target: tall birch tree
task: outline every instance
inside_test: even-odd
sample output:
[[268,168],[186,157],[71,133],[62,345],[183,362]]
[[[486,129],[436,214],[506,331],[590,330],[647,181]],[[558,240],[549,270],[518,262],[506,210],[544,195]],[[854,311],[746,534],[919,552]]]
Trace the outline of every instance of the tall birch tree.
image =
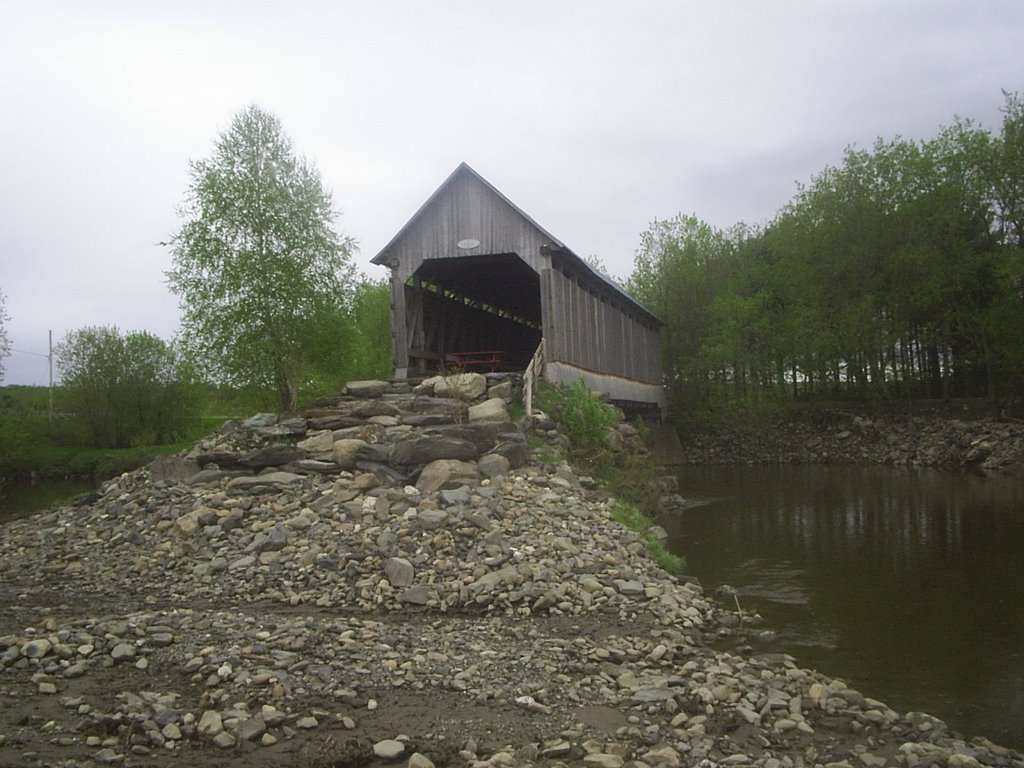
[[170,240],[174,265],[167,275],[171,289],[179,296],[183,317],[183,338],[206,373],[221,382],[274,389],[283,410],[295,409],[301,384],[315,362],[314,327],[324,318],[344,314],[356,274],[351,259],[355,242],[331,228],[338,214],[314,164],[297,155],[277,116],[251,105],[235,115],[229,127],[216,139],[211,157],[191,163],[191,183],[181,212],[185,222]]

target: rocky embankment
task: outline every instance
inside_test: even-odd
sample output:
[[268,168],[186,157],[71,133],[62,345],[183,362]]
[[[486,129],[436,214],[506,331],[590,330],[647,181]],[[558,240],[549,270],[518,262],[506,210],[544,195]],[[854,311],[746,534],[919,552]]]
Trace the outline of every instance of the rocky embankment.
[[715,463],[847,463],[976,470],[999,473],[1018,473],[1024,471],[1024,421],[1010,417],[982,415],[960,408],[920,408],[914,413],[868,412],[828,407],[817,409],[792,409],[784,415],[747,428],[725,427],[689,435],[683,442],[683,461],[694,464]]
[[721,614],[697,584],[674,579],[652,562],[639,538],[610,519],[610,501],[566,465],[543,462],[563,441],[545,418],[510,423],[506,409],[514,384],[470,376],[451,382],[426,382],[416,389],[379,382],[351,383],[344,394],[296,418],[258,417],[226,427],[188,452],[108,482],[93,499],[3,525],[0,556],[0,765],[233,765],[517,766],[741,766],[838,768],[1024,766],[1020,755],[979,738],[965,740],[925,713],[901,713],[783,655],[736,656],[707,646]]

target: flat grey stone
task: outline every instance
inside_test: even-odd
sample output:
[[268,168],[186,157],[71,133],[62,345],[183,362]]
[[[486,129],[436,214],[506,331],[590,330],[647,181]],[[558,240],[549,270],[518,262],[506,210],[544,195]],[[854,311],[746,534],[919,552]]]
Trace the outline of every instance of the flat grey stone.
[[42,638],[28,641],[21,649],[21,655],[27,658],[34,659],[38,659],[44,657],[50,652],[52,645],[49,640]]
[[467,486],[460,486],[459,488],[451,489],[447,489],[440,491],[440,495],[448,506],[460,505],[468,503],[470,496],[470,492]]
[[389,582],[394,586],[399,587],[406,587],[411,586],[414,580],[415,574],[413,566],[407,559],[398,557],[391,557],[385,563],[384,570]]
[[431,587],[427,585],[418,585],[409,588],[402,593],[399,598],[401,602],[413,605],[427,605],[430,599],[433,595],[433,591]]
[[380,380],[364,380],[362,381],[351,381],[346,384],[345,390],[348,395],[361,398],[376,398],[386,392],[389,386],[388,382]]
[[418,513],[416,520],[420,528],[426,530],[434,530],[443,526],[449,515],[444,510],[423,510]]
[[238,732],[239,738],[243,741],[254,741],[262,736],[266,731],[267,725],[261,717],[250,717],[241,721]]
[[641,582],[634,580],[616,580],[614,583],[618,592],[624,595],[641,595],[645,593],[644,586]]
[[484,421],[505,422],[509,421],[509,415],[508,410],[503,399],[499,398],[490,398],[482,403],[469,407],[468,416],[470,422]]
[[254,476],[237,477],[228,482],[228,491],[250,491],[257,492],[261,490],[271,491],[281,487],[300,483],[303,479],[302,475],[287,472],[277,471]]
[[110,655],[115,661],[119,661],[131,659],[136,656],[136,650],[134,644],[124,643],[118,643],[112,650]]
[[373,749],[375,755],[380,758],[386,760],[395,760],[405,753],[405,746],[402,742],[392,739],[385,739],[374,744]]

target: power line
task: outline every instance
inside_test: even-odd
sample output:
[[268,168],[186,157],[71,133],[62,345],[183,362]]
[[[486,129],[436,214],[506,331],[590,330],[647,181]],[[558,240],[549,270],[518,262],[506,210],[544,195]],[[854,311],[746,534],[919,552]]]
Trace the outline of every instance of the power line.
[[42,357],[47,358],[50,356],[47,354],[39,353],[11,348],[10,351],[16,353],[25,354]]

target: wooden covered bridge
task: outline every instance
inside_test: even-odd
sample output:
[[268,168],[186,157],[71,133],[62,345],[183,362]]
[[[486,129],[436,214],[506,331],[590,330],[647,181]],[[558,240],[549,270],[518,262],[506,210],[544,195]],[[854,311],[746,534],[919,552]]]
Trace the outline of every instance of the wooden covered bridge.
[[456,169],[372,261],[390,269],[392,348],[396,379],[458,367],[525,371],[530,364],[550,383],[566,383],[581,377],[592,390],[608,393],[618,403],[664,408],[659,341],[661,321],[610,279],[594,269],[523,212],[464,162]]

